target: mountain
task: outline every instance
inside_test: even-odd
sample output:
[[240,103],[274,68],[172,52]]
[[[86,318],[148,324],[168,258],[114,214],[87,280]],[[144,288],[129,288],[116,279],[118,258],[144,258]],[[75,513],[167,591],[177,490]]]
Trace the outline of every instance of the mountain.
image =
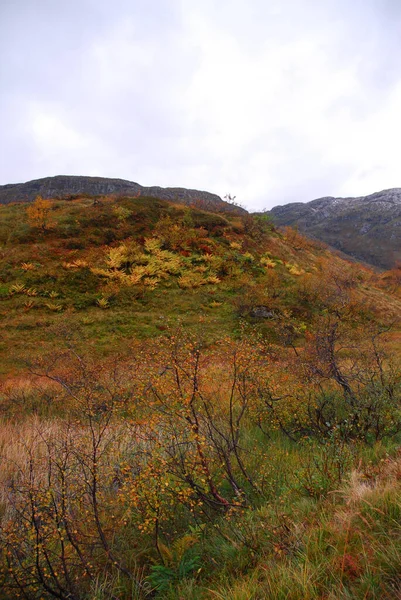
[[67,199],[73,196],[102,196],[111,195],[120,197],[129,196],[146,196],[197,207],[211,211],[218,211],[236,214],[246,213],[245,209],[224,201],[217,195],[204,191],[182,188],[164,188],[157,186],[145,187],[135,182],[119,179],[98,177],[72,176],[59,175],[54,177],[48,177],[18,184],[9,184],[0,186],[0,204],[25,201],[31,202],[39,195],[45,198]]
[[[103,197],[96,203],[85,197],[52,202],[38,210],[23,202],[0,205],[0,374],[15,368],[15,356],[33,356],[50,351],[55,339],[49,328],[59,325],[81,328],[80,344],[92,344],[102,352],[118,351],[127,340],[158,336],[172,322],[181,322],[186,329],[197,328],[200,320],[209,338],[233,334],[244,319],[255,325],[274,341],[279,336],[301,335],[304,327],[312,322],[326,300],[317,303],[315,296],[322,293],[325,298],[331,285],[324,280],[335,269],[335,280],[344,279],[346,289],[355,287],[354,293],[361,296],[364,305],[385,306],[385,315],[401,310],[400,299],[391,302],[381,291],[381,284],[374,287],[370,270],[349,263],[322,246],[304,238],[292,229],[283,233],[276,230],[265,215],[219,213],[145,196]],[[363,288],[362,282],[376,289],[368,292]]]
[[134,195],[126,196],[79,197],[30,203],[16,202],[0,205],[0,574],[0,598],[122,600],[240,598],[335,599],[400,598],[401,432],[401,268],[382,274],[343,258],[321,243],[307,239],[291,228],[279,232],[265,214],[221,214],[156,198]]
[[391,268],[397,261],[401,260],[401,187],[378,192],[368,196],[352,198],[343,198],[325,197],[306,203],[293,203],[283,206],[276,206],[269,212],[276,226],[296,226],[299,231],[324,242],[352,257],[384,269]]

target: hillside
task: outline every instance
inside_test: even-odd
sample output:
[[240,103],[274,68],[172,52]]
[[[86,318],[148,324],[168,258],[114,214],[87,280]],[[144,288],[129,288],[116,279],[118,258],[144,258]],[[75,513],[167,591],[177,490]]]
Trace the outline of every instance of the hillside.
[[293,203],[273,208],[269,213],[277,226],[295,226],[302,232],[309,236],[322,241],[352,257],[384,269],[390,269],[396,262],[401,260],[401,187],[376,193],[365,197],[351,198],[334,198],[330,197],[322,198],[306,203]]
[[[292,232],[283,235],[276,231],[265,216],[215,214],[153,198],[142,196],[133,198],[105,198],[94,206],[92,199],[56,200],[48,203],[39,214],[29,212],[34,205],[18,203],[0,207],[0,241],[1,245],[0,294],[3,370],[15,362],[15,355],[46,351],[53,342],[53,325],[67,323],[82,330],[82,337],[104,352],[115,350],[132,336],[143,338],[160,334],[171,320],[193,328],[200,318],[208,332],[217,328],[219,335],[231,334],[238,329],[239,319],[243,317],[274,333],[285,322],[289,328],[312,319],[315,309],[307,300],[312,279],[320,289],[316,274],[328,260],[354,282],[356,293],[366,295],[364,302],[372,304],[371,294],[384,294],[378,285],[365,290],[361,282],[371,285],[372,274],[367,270],[332,256],[330,252]],[[377,306],[394,304],[388,314],[399,309],[395,297],[383,296]]]
[[242,600],[284,599],[389,600],[400,596],[401,439],[401,268],[381,274],[332,253],[324,244],[305,238],[293,229],[277,230],[266,215],[217,213],[149,196],[117,197],[113,195],[96,199],[81,197],[0,205],[0,600],[63,600]]
[[79,196],[97,197],[112,195],[116,197],[131,196],[140,196],[153,197],[174,202],[197,206],[205,210],[214,211],[229,212],[234,214],[245,213],[245,210],[224,201],[219,196],[204,191],[182,188],[143,187],[137,183],[120,179],[97,177],[71,176],[54,176],[17,184],[9,184],[0,186],[0,204],[25,201],[31,202],[39,195],[44,198],[67,199]]

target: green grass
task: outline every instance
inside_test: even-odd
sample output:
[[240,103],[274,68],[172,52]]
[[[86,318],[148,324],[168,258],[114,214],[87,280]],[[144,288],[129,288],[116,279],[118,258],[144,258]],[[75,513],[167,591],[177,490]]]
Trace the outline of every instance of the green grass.
[[[223,525],[223,535],[233,537],[233,531],[243,536],[244,542],[234,545],[218,535],[205,538],[204,553],[205,575],[200,574],[197,581],[184,582],[167,596],[173,600],[184,597],[190,600],[217,598],[228,600],[254,599],[295,600],[304,599],[317,600],[322,598],[345,599],[385,598],[389,600],[398,596],[401,590],[401,528],[400,523],[401,487],[391,470],[396,463],[389,461],[361,495],[357,495],[355,478],[348,483],[346,478],[339,490],[333,490],[328,498],[318,501],[293,494],[290,489],[256,511],[250,511],[238,520]],[[281,468],[287,472],[295,465],[280,461]],[[299,450],[298,462],[306,459]]]
[[[327,251],[295,234],[286,237],[274,230],[269,222],[257,217],[228,217],[149,198],[106,199],[94,207],[92,199],[53,202],[51,229],[43,231],[29,225],[25,204],[0,206],[0,329],[6,354],[0,350],[1,372],[5,373],[15,365],[15,357],[50,349],[55,340],[53,331],[62,323],[81,327],[83,347],[89,341],[101,354],[124,344],[131,338],[146,338],[163,334],[166,323],[182,323],[192,331],[201,322],[209,340],[237,334],[241,318],[255,325],[267,338],[280,343],[283,324],[297,339],[325,306],[319,306],[308,279],[315,277],[321,260],[328,260],[338,269],[351,274],[357,268],[331,256]],[[152,290],[141,282],[129,286],[110,278],[114,271],[107,266],[107,257],[111,250],[123,246],[140,248],[143,257],[155,266],[154,255],[144,252],[145,239],[157,240],[169,252],[165,255],[181,260],[180,273],[191,280],[198,268],[209,269],[208,256],[213,258],[209,273],[216,274],[221,282],[193,288],[179,287],[179,274],[164,274]],[[358,271],[362,310],[363,294],[368,300],[368,312],[379,306],[390,319],[401,310],[399,303],[381,290],[372,287],[372,273]],[[252,317],[252,307],[264,304],[276,317],[271,321]],[[388,310],[390,301],[394,303],[392,311]],[[157,268],[163,268],[163,256]],[[106,275],[98,275],[99,267]],[[129,267],[135,271],[135,262]]]
[[[50,346],[53,342],[51,332],[63,323],[82,327],[84,344],[89,338],[100,351],[107,347],[114,348],[131,337],[154,337],[164,331],[164,322],[175,323],[180,321],[190,328],[196,327],[200,319],[209,330],[223,336],[233,331],[238,321],[232,298],[237,286],[236,280],[224,273],[224,269],[242,259],[240,251],[231,250],[227,234],[235,237],[230,220],[225,217],[148,198],[129,198],[116,201],[106,200],[96,207],[90,199],[54,202],[52,213],[52,228],[43,232],[29,225],[24,203],[0,207],[0,302],[1,330],[8,349],[13,347],[13,356],[2,356],[2,371],[6,373],[17,357]],[[136,240],[143,244],[144,237],[152,237],[156,230],[162,241],[168,237],[175,226],[183,231],[176,238],[172,237],[173,253],[176,244],[184,243],[188,261],[201,259],[208,247],[212,247],[224,266],[221,286],[208,285],[198,289],[183,289],[177,286],[177,276],[161,282],[155,290],[149,290],[144,285],[128,286],[108,284],[106,279],[92,273],[91,267],[104,265],[109,243],[115,246]],[[107,298],[106,310],[98,307],[100,298]],[[119,219],[116,206],[125,210],[125,219]],[[78,261],[80,267],[68,268],[62,265]],[[191,262],[188,262],[188,274],[192,269]],[[17,286],[22,287],[22,291],[14,292]]]
[[[131,400],[114,425],[124,428],[124,441],[104,466],[109,482],[103,492],[111,504],[110,491],[124,462],[133,466],[129,473],[140,494],[115,510],[128,510],[124,528],[111,526],[113,547],[147,587],[154,585],[153,597],[174,600],[310,599],[317,600],[391,598],[401,594],[400,567],[401,468],[397,450],[400,440],[390,436],[392,415],[397,422],[396,399],[400,389],[395,361],[380,381],[378,374],[386,353],[372,355],[371,336],[401,315],[399,298],[383,291],[373,273],[346,262],[294,232],[278,233],[263,218],[221,216],[148,198],[105,199],[96,207],[90,199],[54,202],[51,228],[45,232],[30,225],[24,204],[0,207],[0,373],[7,382],[1,391],[5,437],[14,421],[34,418],[32,428],[34,440],[42,426],[58,426],[60,418],[75,425],[85,415],[51,387],[43,391],[27,373],[27,362],[48,364],[73,339],[75,350],[88,358],[93,370],[81,386],[81,371],[62,359],[61,376],[77,376],[76,390],[90,390],[89,398],[102,398],[109,385],[122,385],[118,398]],[[177,448],[186,448],[196,428],[181,431],[187,412],[173,411],[194,393],[203,422],[209,422],[207,451],[221,495],[234,503],[228,510],[192,505],[179,496],[188,476],[177,461],[165,479],[164,465],[176,436],[184,435]],[[249,367],[245,425],[241,425],[239,450],[247,469],[235,468],[242,495],[237,497],[213,437],[229,430],[223,414],[231,391],[218,384],[232,367],[231,340],[243,340],[253,339],[241,361],[257,346],[261,353]],[[385,408],[384,440],[376,443],[368,413],[374,403],[360,413],[371,434],[364,436],[347,429],[344,412],[350,410],[350,398],[335,387],[331,372],[322,367],[319,340],[328,341],[326,328],[334,323],[338,337],[333,356],[356,392],[359,409],[366,400],[361,388],[375,392],[380,385],[392,388],[375,397]],[[179,351],[186,357],[182,377],[192,367],[199,338],[206,349],[204,396],[198,396],[198,379],[177,389],[160,386],[159,396],[164,402],[159,413],[154,412],[148,382],[158,386],[160,372],[170,377],[172,359],[165,346],[171,334],[181,329]],[[139,598],[138,589],[104,557],[87,597],[102,600]],[[324,401],[341,426],[323,434],[311,417]],[[160,419],[153,433],[163,435],[159,446],[150,435],[141,451],[137,453],[135,424],[137,419],[146,437],[153,418]],[[154,531],[140,528],[142,512],[161,510],[159,546]],[[192,467],[209,497],[200,454]],[[106,378],[116,356],[121,358],[118,384]],[[395,327],[385,351],[398,354],[399,330]],[[145,473],[149,463],[154,469],[142,484],[135,467],[140,461]],[[270,318],[256,317],[252,308],[260,306],[270,311]],[[96,418],[102,421],[108,404],[101,402]],[[282,434],[276,416],[281,415],[289,435]],[[189,548],[183,542],[189,534],[197,539]],[[169,497],[169,486],[176,486],[177,496]],[[111,507],[103,505],[105,516]]]

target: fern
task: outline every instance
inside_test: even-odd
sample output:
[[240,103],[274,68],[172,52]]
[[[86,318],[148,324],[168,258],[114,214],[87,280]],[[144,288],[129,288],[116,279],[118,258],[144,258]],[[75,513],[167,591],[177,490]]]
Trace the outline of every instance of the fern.
[[49,302],[44,305],[50,310],[54,312],[58,312],[62,310],[63,308],[64,307],[60,304],[58,304]]
[[146,273],[146,266],[144,266],[140,265],[140,266],[135,267],[127,278],[126,282],[130,285],[135,285],[141,282],[142,278],[145,277]]
[[20,294],[25,293],[26,289],[23,283],[16,283],[11,286],[9,291],[10,291],[11,294]]
[[276,266],[276,262],[274,261],[269,257],[265,255],[260,258],[260,264],[266,268],[268,269],[273,268]]
[[96,303],[100,309],[106,309],[110,308],[110,306],[108,298],[104,297],[100,297],[102,298],[97,299]]
[[84,268],[88,266],[88,264],[86,261],[79,259],[75,259],[72,264],[74,268]]
[[26,295],[33,297],[38,295],[38,291],[34,288],[29,288],[25,290]]
[[198,542],[197,536],[193,534],[187,534],[175,540],[172,546],[173,555],[176,563],[178,562],[181,563],[184,558],[187,551]]
[[172,569],[163,565],[152,565],[150,574],[147,579],[147,580],[151,585],[153,589],[160,593],[164,593],[168,591],[170,587],[177,579],[176,572]]
[[114,206],[113,208],[113,212],[114,212],[119,221],[124,221],[129,218],[132,214],[132,211],[131,211],[127,208],[123,206]]
[[109,272],[104,269],[93,267],[90,270],[93,274],[98,276],[107,277],[109,276]]
[[108,253],[106,260],[109,268],[114,269],[120,269],[124,263],[127,263],[128,259],[127,247],[124,244],[116,248],[111,248]]
[[35,302],[33,300],[29,299],[30,300],[25,301],[23,306],[25,311],[28,311],[35,307]]
[[297,265],[288,263],[286,265],[289,272],[291,274],[295,276],[299,276],[305,273],[305,271]]
[[172,549],[170,549],[167,545],[162,542],[158,541],[158,548],[161,556],[164,563],[164,565],[170,566],[174,564],[174,555]]
[[194,272],[190,273],[187,273],[180,276],[178,280],[178,284],[181,288],[186,289],[196,288],[206,284],[207,280],[203,278],[201,274]]
[[69,269],[73,269],[84,268],[88,266],[88,263],[83,260],[77,259],[71,262],[63,262],[62,264],[63,268]]
[[21,269],[25,271],[35,270],[35,265],[33,263],[27,262],[23,262],[21,265]]
[[151,288],[152,289],[154,289],[160,281],[160,279],[156,277],[145,277],[143,280],[143,284]]
[[213,284],[217,284],[221,283],[221,280],[214,274],[208,275],[207,282]]
[[145,238],[144,246],[147,252],[151,254],[156,252],[161,249],[161,247],[162,243],[160,239],[156,238],[147,238],[146,240]]
[[196,555],[191,557],[188,556],[184,556],[179,565],[178,572],[178,579],[180,580],[192,574],[196,570],[200,569],[200,557]]
[[159,541],[158,548],[164,563],[163,565],[152,565],[150,574],[147,579],[154,589],[160,594],[165,594],[171,587],[175,583],[187,577],[200,567],[200,559],[198,555],[191,555],[189,551],[198,541],[197,535],[192,533],[179,538],[169,547]]
[[161,266],[160,266],[159,262],[152,257],[149,261],[145,268],[145,275],[150,277],[158,275],[161,270]]

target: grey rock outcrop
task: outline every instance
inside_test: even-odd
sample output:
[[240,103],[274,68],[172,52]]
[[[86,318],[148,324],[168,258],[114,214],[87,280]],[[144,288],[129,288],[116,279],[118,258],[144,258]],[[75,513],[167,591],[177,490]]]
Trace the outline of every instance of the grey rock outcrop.
[[251,316],[258,319],[271,319],[275,317],[275,313],[267,307],[263,305],[259,305],[254,307],[250,310],[250,316]]
[[369,196],[352,198],[341,198],[325,197],[306,203],[294,203],[275,207],[269,212],[276,226],[297,226],[299,231],[309,236],[322,241],[354,258],[371,264],[381,268],[391,268],[396,262],[401,260],[401,188],[395,188],[375,193]]
[[164,188],[156,186],[145,187],[135,182],[119,179],[96,177],[74,176],[57,176],[39,179],[19,184],[9,184],[0,186],[0,204],[5,204],[13,202],[32,202],[39,194],[44,198],[56,198],[61,199],[79,195],[92,196],[104,196],[108,195],[123,196],[148,196],[188,205],[197,206],[205,210],[231,213],[236,214],[245,214],[246,210],[224,201],[217,195],[204,191],[182,188]]

